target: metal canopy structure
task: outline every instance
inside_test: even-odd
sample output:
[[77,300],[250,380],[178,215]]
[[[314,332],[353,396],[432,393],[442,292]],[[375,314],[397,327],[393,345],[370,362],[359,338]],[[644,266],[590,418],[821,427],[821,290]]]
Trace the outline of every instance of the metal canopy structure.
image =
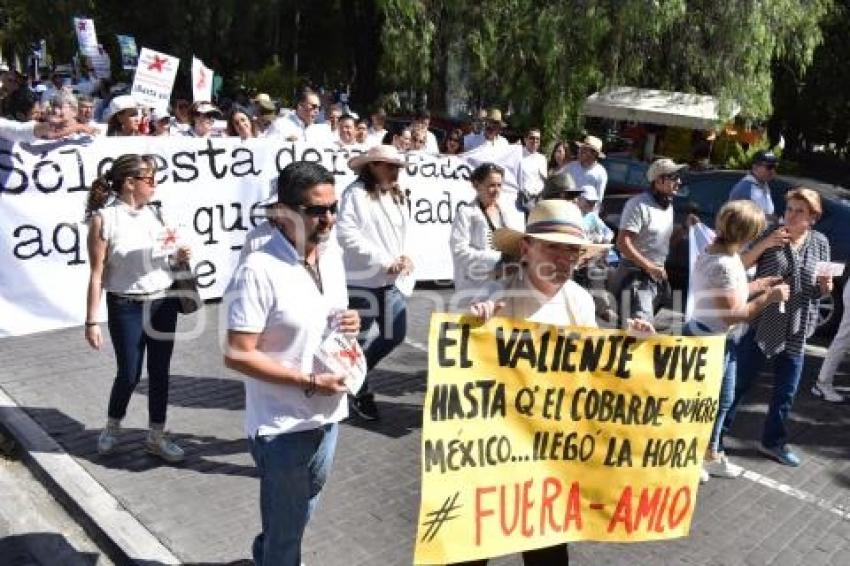
[[629,87],[615,87],[595,93],[587,98],[583,110],[583,115],[618,120],[641,122],[676,127],[704,130],[712,130],[735,115],[740,109],[738,105],[734,105],[730,116],[719,116],[719,101],[713,96]]

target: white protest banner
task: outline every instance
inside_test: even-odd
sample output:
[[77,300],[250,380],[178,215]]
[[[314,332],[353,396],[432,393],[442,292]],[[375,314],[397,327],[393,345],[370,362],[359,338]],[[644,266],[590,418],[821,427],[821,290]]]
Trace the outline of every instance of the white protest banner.
[[192,65],[192,79],[193,99],[195,102],[202,101],[212,101],[213,73],[211,69],[205,66],[203,62],[197,58],[193,56]]
[[178,58],[146,48],[142,48],[139,57],[131,92],[132,96],[140,103],[146,106],[163,111],[167,109],[179,64]]
[[[89,272],[86,242],[88,229],[83,220],[87,189],[95,178],[109,168],[111,160],[124,153],[154,154],[159,165],[156,199],[161,201],[164,213],[189,234],[193,251],[193,266],[204,299],[222,296],[249,230],[263,221],[262,202],[270,196],[278,172],[294,160],[320,162],[335,175],[338,194],[355,179],[346,163],[361,150],[349,151],[330,144],[281,143],[270,139],[117,137],[15,145],[0,141],[0,266],[0,336],[17,335],[83,324],[85,313],[85,295]],[[415,244],[412,255],[418,280],[451,279],[452,267],[449,234],[458,207],[471,201],[475,194],[469,182],[472,164],[465,156],[436,157],[410,154],[401,182],[408,196],[407,206],[412,219],[409,237]],[[513,146],[492,152],[486,160],[508,164],[517,161],[522,148]],[[506,210],[513,205],[503,201]]]

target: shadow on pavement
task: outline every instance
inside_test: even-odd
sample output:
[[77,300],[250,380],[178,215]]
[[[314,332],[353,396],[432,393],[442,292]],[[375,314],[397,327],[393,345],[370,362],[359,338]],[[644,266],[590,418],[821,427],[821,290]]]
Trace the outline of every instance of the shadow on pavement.
[[[238,379],[200,376],[177,375],[170,375],[169,388],[169,405],[189,408],[212,409],[221,409],[239,411],[244,410],[245,406],[244,402],[245,398],[243,382]],[[134,392],[147,396],[149,381],[145,378],[140,381]]]
[[166,466],[184,469],[206,474],[217,474],[255,477],[254,465],[241,465],[216,459],[223,456],[250,454],[247,439],[223,440],[213,436],[204,436],[188,434],[170,433],[170,437],[186,452],[186,460],[179,464],[168,464],[160,459],[145,452],[144,446],[147,430],[139,428],[123,428],[115,452],[108,455],[99,455],[95,447],[100,429],[86,429],[83,424],[55,409],[49,408],[22,407],[65,451],[74,457],[84,459],[108,468],[138,472]]
[[9,565],[60,564],[68,566],[80,566],[95,565],[99,558],[98,554],[78,551],[61,535],[57,533],[25,533],[27,534],[12,535],[0,538],[0,564]]

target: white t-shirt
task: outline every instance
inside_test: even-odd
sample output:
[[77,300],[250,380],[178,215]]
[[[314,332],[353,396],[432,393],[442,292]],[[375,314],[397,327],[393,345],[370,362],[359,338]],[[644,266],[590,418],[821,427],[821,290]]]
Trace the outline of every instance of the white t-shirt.
[[541,323],[562,326],[597,327],[593,298],[587,291],[570,278],[551,299],[544,296],[530,284],[527,277],[514,276],[503,282],[498,282],[491,286],[487,298],[496,301],[504,301],[505,305],[497,314],[501,316]]
[[607,184],[607,172],[602,165],[596,162],[589,168],[584,168],[579,161],[575,160],[570,162],[567,166],[567,170],[578,188],[588,185],[593,186],[597,192],[597,203],[603,200]]
[[674,227],[674,210],[672,204],[665,209],[659,206],[650,192],[647,191],[628,200],[625,205],[621,216],[620,230],[626,230],[637,234],[633,241],[637,250],[647,259],[657,265],[664,265],[668,255],[670,237]]
[[536,196],[542,191],[547,174],[547,162],[545,156],[538,152],[531,153],[523,149],[523,156],[519,165],[519,173],[517,177],[519,185],[519,190],[524,192],[529,195]]
[[[163,291],[169,288],[173,281],[166,253],[163,253],[162,248],[167,229],[150,205],[135,209],[117,198],[113,203],[101,209],[98,213],[102,220],[101,236],[107,243],[107,250],[103,286],[106,291],[123,294],[149,294]],[[166,219],[166,225],[172,228]]]
[[692,318],[710,329],[712,333],[725,333],[730,329],[720,316],[715,299],[718,293],[734,291],[742,303],[746,304],[748,297],[748,281],[745,269],[739,255],[717,254],[705,252],[697,257],[690,279],[690,291],[693,295],[694,307]]
[[[234,273],[224,297],[227,310],[228,330],[260,334],[258,348],[286,368],[295,368],[305,373],[321,370],[315,357],[328,326],[328,320],[333,311],[347,308],[348,301],[344,271],[338,248],[330,246],[319,253],[318,267],[325,293],[320,293],[316,283],[301,262],[295,249],[276,229],[269,240],[259,249],[249,254]],[[302,387],[250,378],[245,380],[246,400],[245,421],[246,433],[249,437],[268,436],[317,428],[347,418],[348,410],[345,392],[329,396],[317,394],[307,398]]]

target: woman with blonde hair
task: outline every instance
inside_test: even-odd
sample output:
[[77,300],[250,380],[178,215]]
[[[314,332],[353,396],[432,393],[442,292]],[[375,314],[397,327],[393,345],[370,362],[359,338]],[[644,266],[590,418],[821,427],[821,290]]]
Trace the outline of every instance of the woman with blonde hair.
[[725,434],[731,428],[737,407],[745,397],[767,360],[771,358],[773,369],[773,389],[762,433],[760,451],[768,457],[788,466],[800,466],[800,458],[787,446],[788,432],[786,424],[801,377],[806,342],[817,326],[818,300],[832,291],[832,277],[817,275],[817,263],[830,261],[830,246],[826,237],[813,228],[822,213],[821,199],[816,191],[803,187],[798,187],[785,194],[784,225],[754,244],[750,250],[743,255],[744,265],[757,264],[756,277],[780,277],[789,285],[790,293],[787,300],[769,305],[756,317],[738,345],[735,398],[727,414],[721,433]]
[[150,205],[156,186],[156,163],[152,156],[126,154],[118,157],[107,172],[93,182],[88,197],[86,216],[89,224],[88,245],[90,273],[87,295],[85,337],[91,348],[100,349],[104,341],[97,320],[102,294],[106,290],[107,321],[117,364],[117,372],[109,399],[107,424],[99,436],[97,446],[99,454],[110,454],[117,444],[121,425],[132,394],[141,377],[143,359],[146,349],[149,384],[148,402],[150,430],[144,446],[148,452],[172,463],[183,461],[184,451],[167,438],[164,432],[168,397],[169,368],[173,349],[178,307],[178,300],[167,293],[173,282],[171,267],[189,260],[191,250],[182,246],[173,251],[166,244],[174,229],[168,226],[159,210]]
[[724,369],[719,395],[718,411],[705,457],[702,477],[704,481],[710,476],[735,477],[739,470],[731,465],[723,450],[720,428],[733,402],[737,362],[736,345],[743,323],[749,322],[770,304],[788,299],[788,285],[781,284],[782,278],[768,276],[749,282],[739,251],[762,232],[766,222],[764,214],[753,201],[738,200],[726,203],[717,214],[715,222],[716,238],[696,260],[690,286],[694,299],[694,311],[685,328],[685,335],[726,334],[727,338],[724,361]]

